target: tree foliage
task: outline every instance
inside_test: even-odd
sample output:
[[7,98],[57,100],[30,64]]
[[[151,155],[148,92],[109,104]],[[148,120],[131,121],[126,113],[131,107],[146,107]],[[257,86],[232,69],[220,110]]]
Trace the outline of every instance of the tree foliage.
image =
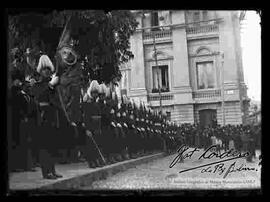
[[[120,65],[134,57],[130,49],[130,45],[129,41],[130,37],[135,31],[138,24],[130,11],[126,10],[114,10],[107,13],[102,10],[62,10],[60,11],[52,10],[42,14],[35,12],[29,12],[25,14],[15,15],[9,15],[9,22],[8,30],[9,38],[9,50],[13,50],[17,47],[16,58],[21,57],[23,61],[26,48],[31,48],[33,57],[38,58],[40,51],[45,52],[49,57],[53,59],[63,29],[66,24],[68,19],[71,19],[71,36],[75,43],[74,47],[79,56],[79,62],[84,61],[84,72],[87,79],[96,79],[100,82],[104,81],[107,83],[117,81],[121,78],[121,74],[119,70]],[[9,55],[14,56],[14,54]]]

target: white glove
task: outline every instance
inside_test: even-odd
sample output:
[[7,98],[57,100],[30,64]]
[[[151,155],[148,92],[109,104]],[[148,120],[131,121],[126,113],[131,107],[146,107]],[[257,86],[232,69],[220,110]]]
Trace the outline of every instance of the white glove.
[[29,81],[30,82],[31,77],[28,75],[29,76],[25,77],[25,81]]
[[22,84],[22,82],[20,80],[16,79],[13,81],[13,85],[16,86],[21,86]]
[[51,81],[49,83],[50,85],[55,86],[59,81],[59,77],[54,74],[52,77]]
[[87,130],[86,131],[86,135],[90,137],[92,137],[92,135],[91,131]]
[[30,84],[31,86],[35,84],[36,82],[36,80],[32,78],[31,80],[30,78]]
[[73,122],[71,122],[72,127],[73,126],[78,126]]

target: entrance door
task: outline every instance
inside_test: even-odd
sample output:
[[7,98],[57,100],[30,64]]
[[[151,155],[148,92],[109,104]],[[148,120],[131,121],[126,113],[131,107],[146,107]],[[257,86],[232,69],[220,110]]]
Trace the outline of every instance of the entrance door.
[[215,124],[216,118],[216,110],[214,109],[204,109],[206,110],[201,110],[199,111],[200,125],[203,126],[213,126]]

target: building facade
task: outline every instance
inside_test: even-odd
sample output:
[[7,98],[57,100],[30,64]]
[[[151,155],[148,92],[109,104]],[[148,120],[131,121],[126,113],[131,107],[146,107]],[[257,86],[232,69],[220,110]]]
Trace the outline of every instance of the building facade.
[[201,11],[197,10],[187,11],[168,10],[164,11],[133,11],[139,24],[136,31],[130,40],[131,46],[131,50],[134,55],[134,59],[121,68],[122,78],[120,85],[121,92],[136,102],[142,101],[152,108],[159,110],[161,97],[162,113],[167,113],[170,120],[179,123],[191,123],[210,124],[216,120],[218,124],[239,124],[244,123],[247,112],[249,100],[246,93],[247,88],[244,82],[241,51],[240,40],[240,20],[241,12],[237,11]]

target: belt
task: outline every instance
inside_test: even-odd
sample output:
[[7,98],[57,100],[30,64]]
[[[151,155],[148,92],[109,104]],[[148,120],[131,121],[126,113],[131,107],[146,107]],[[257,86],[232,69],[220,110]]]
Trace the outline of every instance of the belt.
[[49,106],[50,104],[46,102],[40,102],[39,105],[39,106],[43,107],[41,106]]
[[91,118],[96,119],[98,119],[102,117],[99,115],[94,115],[92,116],[91,117]]

